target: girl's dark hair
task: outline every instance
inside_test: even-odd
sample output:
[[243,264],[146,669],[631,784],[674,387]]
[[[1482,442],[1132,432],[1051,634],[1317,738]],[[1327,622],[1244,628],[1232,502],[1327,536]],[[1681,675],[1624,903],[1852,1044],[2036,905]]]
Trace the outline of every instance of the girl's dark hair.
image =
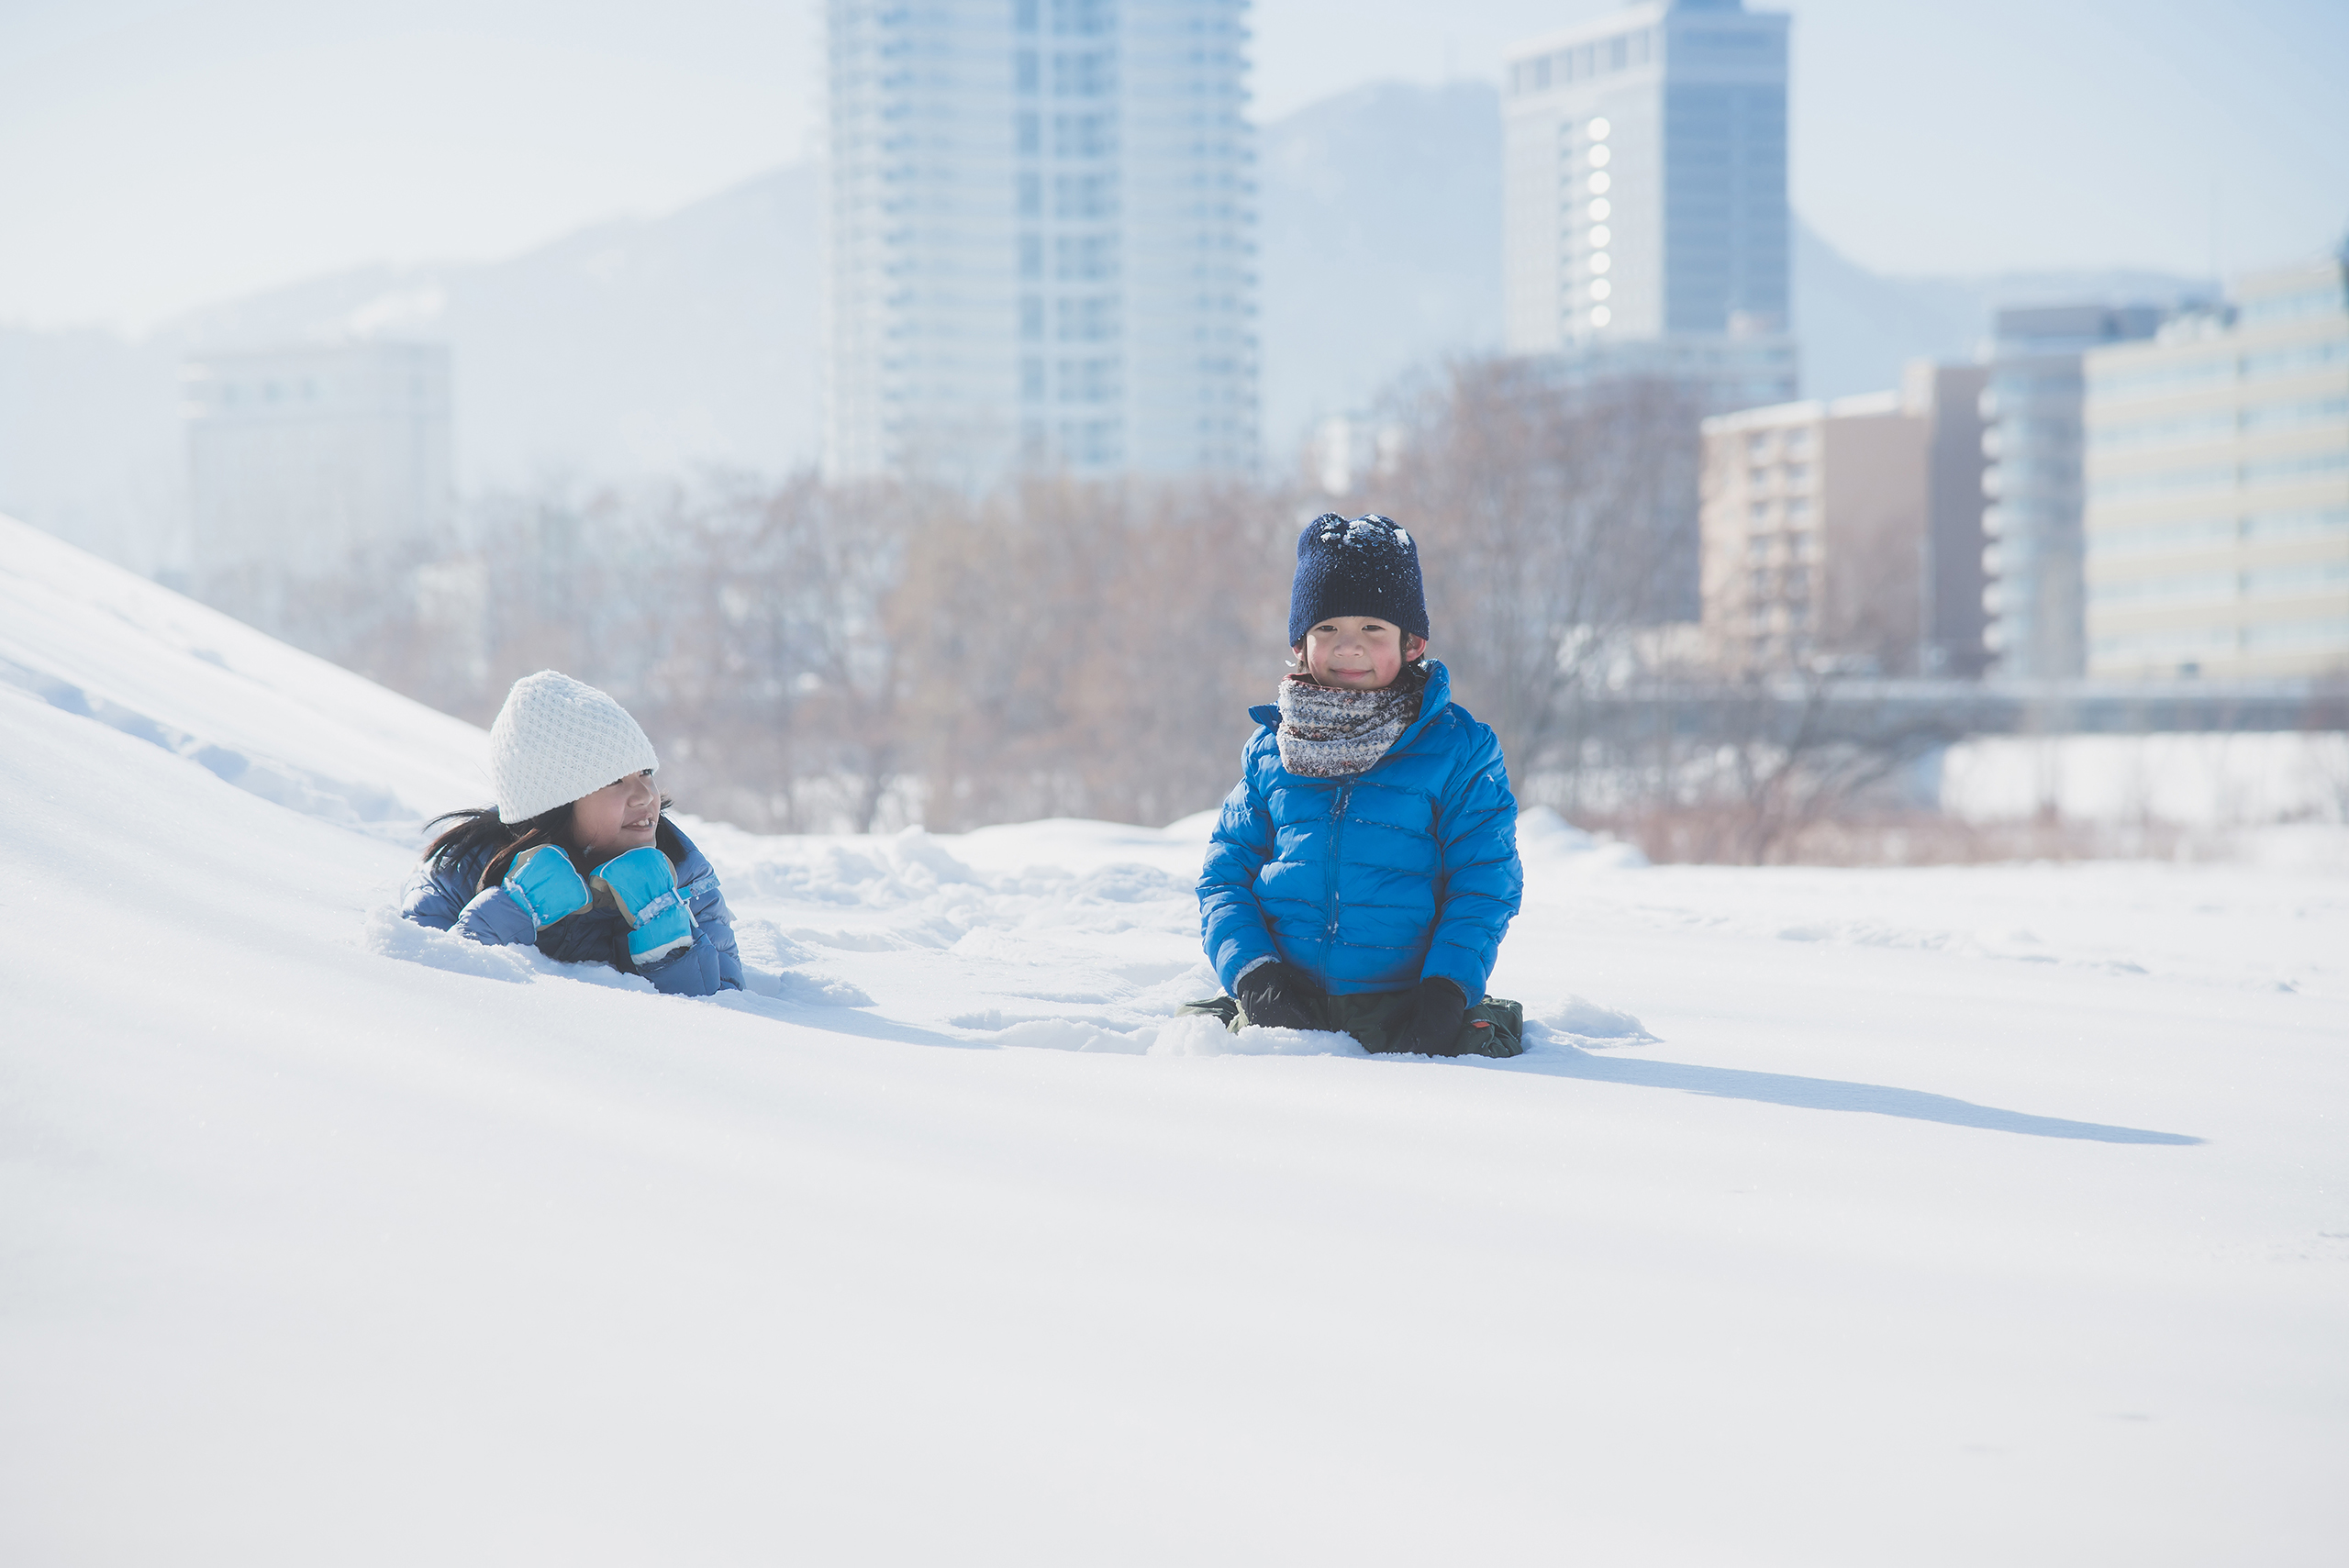
[[[495,807],[464,808],[444,814],[426,825],[428,832],[444,823],[455,824],[430,840],[421,858],[428,862],[460,862],[484,849],[495,849],[476,880],[475,892],[501,884],[514,859],[528,851],[551,842],[573,855],[579,851],[573,828],[573,803],[567,803],[515,825],[503,822]],[[682,863],[685,854],[684,841],[666,817],[673,802],[665,795],[660,797],[661,817],[656,825],[656,844],[673,863]]]

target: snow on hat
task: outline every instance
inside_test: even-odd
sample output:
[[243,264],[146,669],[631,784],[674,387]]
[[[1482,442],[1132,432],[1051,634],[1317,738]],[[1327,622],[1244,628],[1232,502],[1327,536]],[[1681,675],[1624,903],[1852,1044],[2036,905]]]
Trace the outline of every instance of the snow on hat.
[[1338,615],[1382,618],[1424,639],[1430,633],[1416,547],[1408,533],[1390,518],[1373,514],[1349,520],[1330,512],[1316,517],[1300,532],[1287,639],[1292,646],[1301,642],[1311,627]]
[[491,728],[491,773],[500,820],[515,825],[582,797],[630,774],[658,768],[653,747],[640,725],[608,694],[549,669],[516,681]]

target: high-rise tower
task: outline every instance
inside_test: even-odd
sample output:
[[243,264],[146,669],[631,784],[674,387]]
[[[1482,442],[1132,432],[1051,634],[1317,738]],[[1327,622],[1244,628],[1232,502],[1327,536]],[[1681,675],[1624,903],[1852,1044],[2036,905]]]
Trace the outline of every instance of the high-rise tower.
[[829,0],[826,473],[835,479],[911,473],[975,486],[1024,468],[1085,475],[1244,471],[1255,462],[1252,148],[1244,117],[1244,0]]
[[1778,401],[1795,395],[1795,358],[1788,328],[1789,228],[1787,193],[1787,16],[1745,11],[1738,0],[1652,0],[1508,49],[1505,72],[1505,341],[1508,350],[1698,381],[1717,407]]

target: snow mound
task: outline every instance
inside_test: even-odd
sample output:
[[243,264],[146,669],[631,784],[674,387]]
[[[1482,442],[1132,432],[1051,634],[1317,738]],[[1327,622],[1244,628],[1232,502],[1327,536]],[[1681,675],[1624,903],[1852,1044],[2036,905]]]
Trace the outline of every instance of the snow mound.
[[889,837],[817,836],[803,838],[762,838],[735,828],[680,815],[679,820],[719,871],[729,898],[764,898],[781,901],[885,908],[931,901],[944,889],[977,885],[981,879],[923,828],[915,826]]
[[0,680],[61,709],[153,744],[239,788],[296,811],[395,840],[411,841],[420,819],[487,799],[486,735],[471,726],[421,706],[11,518],[0,517]]
[[1655,1043],[1658,1038],[1648,1031],[1635,1016],[1594,1003],[1570,994],[1563,1002],[1528,1020],[1529,1036],[1539,1030],[1540,1040],[1555,1040],[1585,1048],[1618,1048]]
[[454,973],[514,984],[529,984],[543,979],[571,979],[591,984],[655,993],[651,982],[599,963],[561,964],[532,948],[486,945],[404,919],[394,906],[386,904],[370,909],[364,923],[362,947],[368,952]]
[[1149,1054],[1163,1057],[1257,1056],[1363,1056],[1368,1054],[1352,1036],[1343,1033],[1249,1026],[1233,1032],[1212,1016],[1194,1014],[1176,1018],[1161,1029]]
[[1520,854],[1527,862],[1540,861],[1553,868],[1569,871],[1600,871],[1641,869],[1650,865],[1646,857],[1637,847],[1605,835],[1595,835],[1574,826],[1551,806],[1536,806],[1520,811],[1518,839]]

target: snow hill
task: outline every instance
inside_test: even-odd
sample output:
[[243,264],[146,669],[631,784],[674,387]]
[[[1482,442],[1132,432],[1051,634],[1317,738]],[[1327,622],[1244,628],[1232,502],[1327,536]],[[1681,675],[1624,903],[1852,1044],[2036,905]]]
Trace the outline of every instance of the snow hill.
[[2303,872],[2143,864],[1880,873],[1651,868],[1545,816],[1524,823],[1531,892],[1495,981],[1544,1025],[1514,1062],[1367,1059],[1339,1036],[1226,1035],[1171,1019],[1208,990],[1187,889],[1205,829],[1050,821],[955,837],[770,840],[696,823],[742,917],[753,993],[708,1002],[420,932],[385,916],[425,813],[482,798],[482,736],[14,524],[0,528],[0,1560],[12,1563],[1505,1562],[1849,1564],[2333,1562],[2349,1517],[2337,1473],[2349,1423],[2346,881]]

